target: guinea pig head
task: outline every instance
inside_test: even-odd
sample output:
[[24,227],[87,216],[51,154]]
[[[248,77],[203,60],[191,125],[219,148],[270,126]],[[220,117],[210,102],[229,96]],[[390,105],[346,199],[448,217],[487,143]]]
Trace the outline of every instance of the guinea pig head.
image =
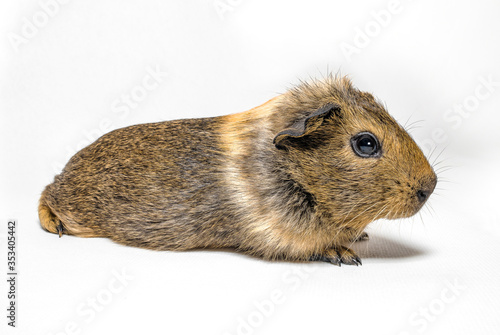
[[[314,197],[319,209],[326,212],[333,220],[362,229],[371,221],[381,218],[393,219],[409,217],[415,214],[420,210],[434,190],[437,180],[435,172],[418,146],[407,132],[390,116],[381,103],[377,102],[371,94],[359,91],[346,79],[330,78],[324,82],[315,82],[297,87],[287,101],[295,115],[302,106],[309,110],[305,113],[299,113],[300,117],[285,129],[277,133],[273,141],[293,167],[290,174]],[[282,112],[287,114],[285,102]]]

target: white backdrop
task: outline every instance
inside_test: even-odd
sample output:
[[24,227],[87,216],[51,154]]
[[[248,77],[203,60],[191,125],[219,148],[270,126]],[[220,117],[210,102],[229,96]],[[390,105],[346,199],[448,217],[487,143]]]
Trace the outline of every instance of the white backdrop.
[[[289,334],[317,333],[384,334],[498,334],[500,302],[499,269],[500,242],[498,129],[500,100],[499,1],[338,1],[190,0],[151,1],[3,0],[0,6],[0,95],[0,214],[1,278],[7,277],[7,219],[18,219],[18,273],[17,328],[7,326],[7,281],[0,280],[1,334]],[[106,132],[126,125],[188,117],[214,116],[243,111],[260,104],[303,79],[323,76],[329,71],[350,75],[355,85],[378,96],[401,123],[420,121],[411,132],[419,144],[448,170],[439,174],[441,180],[428,208],[415,218],[398,221],[378,221],[370,226],[371,240],[354,247],[364,261],[362,267],[337,267],[322,263],[301,264],[268,262],[229,252],[156,252],[125,247],[104,239],[59,238],[40,229],[36,208],[41,191],[61,169],[72,154]]]

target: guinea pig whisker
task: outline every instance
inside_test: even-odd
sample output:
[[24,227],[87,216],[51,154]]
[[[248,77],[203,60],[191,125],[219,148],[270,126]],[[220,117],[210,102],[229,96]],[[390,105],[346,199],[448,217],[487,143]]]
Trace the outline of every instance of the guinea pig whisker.
[[443,158],[439,161],[434,164],[433,167],[435,168],[439,166],[439,165],[444,163],[450,161],[450,158],[448,157],[444,157],[446,158]]
[[448,183],[458,185],[459,183],[452,180],[445,179],[439,178],[438,177],[438,182],[441,183]]
[[[337,231],[337,232],[334,238],[337,238],[339,234],[343,232],[345,227],[348,227],[350,222],[351,222],[364,213],[369,210],[376,205],[376,203],[371,206],[367,208],[363,211],[360,213],[359,213],[348,222],[344,224],[344,222],[347,217],[344,220],[341,224],[336,227]],[[354,207],[362,201],[369,198],[370,197],[366,197],[362,198],[355,204],[352,206]]]
[[[353,238],[351,242],[348,246],[349,249],[357,240],[361,235],[363,232],[363,230],[360,230],[357,235]],[[373,220],[371,221],[374,221],[378,219],[379,215],[386,209],[389,204],[386,204],[377,214]]]
[[359,203],[367,199],[368,199],[368,197],[364,197],[364,198],[359,199],[356,203],[352,205],[352,206],[348,212],[345,216],[340,225],[342,226],[345,221],[349,215]]
[[430,215],[433,217],[436,215],[437,215],[437,214],[432,206],[428,203],[426,205],[427,210],[428,210]]
[[351,248],[352,246],[358,239],[361,235],[362,233],[363,235],[363,230],[360,230],[351,241],[348,245],[347,248]]
[[408,128],[410,128],[416,124],[423,122],[425,120],[416,120],[410,123],[410,121],[413,116],[412,114],[407,120],[403,126],[403,127],[408,133]]
[[450,166],[445,166],[441,167],[435,170],[435,173],[438,174],[442,174],[451,170],[453,170],[454,167]]
[[387,204],[383,206],[379,212],[375,215],[372,221],[372,222],[377,220],[388,206],[389,206],[389,203],[387,203]]
[[[424,120],[416,120],[407,125],[407,127],[411,128],[411,127],[420,123],[424,122]],[[406,126],[405,127],[406,129]]]
[[432,216],[432,213],[430,211],[428,206],[427,205],[426,203],[422,209],[423,212],[424,210],[427,214]]
[[438,161],[436,161],[433,165],[434,169],[435,168],[441,165],[442,164],[447,163],[451,161],[451,159],[447,158],[443,158]]
[[423,219],[421,211],[418,212],[418,213],[421,220],[423,226],[425,227],[425,223]]
[[378,204],[376,203],[373,204],[361,212],[359,213],[348,222],[338,228],[343,228],[349,225],[350,223],[361,215],[365,213],[372,208]]
[[428,155],[428,160],[430,161],[432,158],[437,148],[437,144],[436,146],[433,147],[435,148],[432,148]]
[[413,115],[410,115],[407,120],[403,126],[403,128],[407,129],[406,128],[406,127],[410,120]]
[[[361,235],[363,233],[363,229],[362,231],[361,229],[354,239],[352,239],[352,240],[348,247],[350,248],[356,241]],[[377,214],[375,217],[372,221],[373,221],[377,220],[379,215],[386,209],[389,204],[386,204]]]
[[417,124],[423,122],[423,120],[419,120],[412,122],[408,127],[404,127],[404,128],[408,133],[415,129],[422,127],[422,125],[421,124]]
[[378,219],[382,214],[384,210],[388,207],[388,204],[387,204],[377,213],[372,221],[374,221]]
[[430,207],[431,211],[432,210],[434,217],[438,217],[438,215],[434,208],[431,206]]
[[447,149],[448,145],[444,147],[441,151],[436,158],[434,158],[433,162],[431,164],[433,167],[436,162],[441,156],[446,149]]
[[392,209],[385,215],[390,218],[393,212],[393,209]]

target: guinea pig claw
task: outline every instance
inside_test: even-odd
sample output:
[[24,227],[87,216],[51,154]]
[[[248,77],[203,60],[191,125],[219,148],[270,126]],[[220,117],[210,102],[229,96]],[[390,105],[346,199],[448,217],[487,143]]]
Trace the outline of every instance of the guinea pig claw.
[[330,263],[334,265],[341,266],[341,260],[339,256],[337,255],[332,256],[328,255],[329,256],[323,255],[314,255],[309,258],[309,261],[320,261]]
[[342,263],[339,259],[333,258],[330,259],[326,262],[328,262],[339,267],[341,267]]
[[339,254],[338,254],[331,257],[327,257],[329,262],[340,267],[341,267],[342,263],[342,259]]
[[355,241],[356,242],[364,241],[369,240],[369,235],[365,232],[364,232],[360,234]]
[[59,238],[61,238],[63,234],[63,227],[61,223],[57,226],[58,234],[59,234]]
[[342,247],[335,247],[331,249],[325,251],[324,255],[314,255],[309,258],[310,261],[322,261],[327,262],[340,267],[342,264],[351,265],[355,265],[357,266],[362,265],[362,261],[354,252],[347,248],[340,246]]

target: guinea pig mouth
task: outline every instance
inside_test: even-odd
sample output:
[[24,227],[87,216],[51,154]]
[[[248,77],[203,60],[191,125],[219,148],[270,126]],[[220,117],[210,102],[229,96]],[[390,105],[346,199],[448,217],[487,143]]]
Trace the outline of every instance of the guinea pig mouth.
[[418,213],[425,204],[433,192],[436,186],[437,182],[437,177],[434,175],[429,178],[421,183],[420,187],[411,188],[412,191],[408,194],[409,198],[401,203],[393,209],[388,211],[387,215],[385,217],[388,219],[396,219],[407,218],[412,216]]
[[386,219],[391,220],[401,219],[408,218],[413,216],[419,212],[423,205],[419,205],[416,207],[411,207],[403,208],[398,210],[390,211],[385,217]]
[[389,212],[385,217],[386,219],[391,220],[401,219],[408,218],[416,214],[419,210],[418,208],[415,212],[415,210],[407,210],[401,211]]

